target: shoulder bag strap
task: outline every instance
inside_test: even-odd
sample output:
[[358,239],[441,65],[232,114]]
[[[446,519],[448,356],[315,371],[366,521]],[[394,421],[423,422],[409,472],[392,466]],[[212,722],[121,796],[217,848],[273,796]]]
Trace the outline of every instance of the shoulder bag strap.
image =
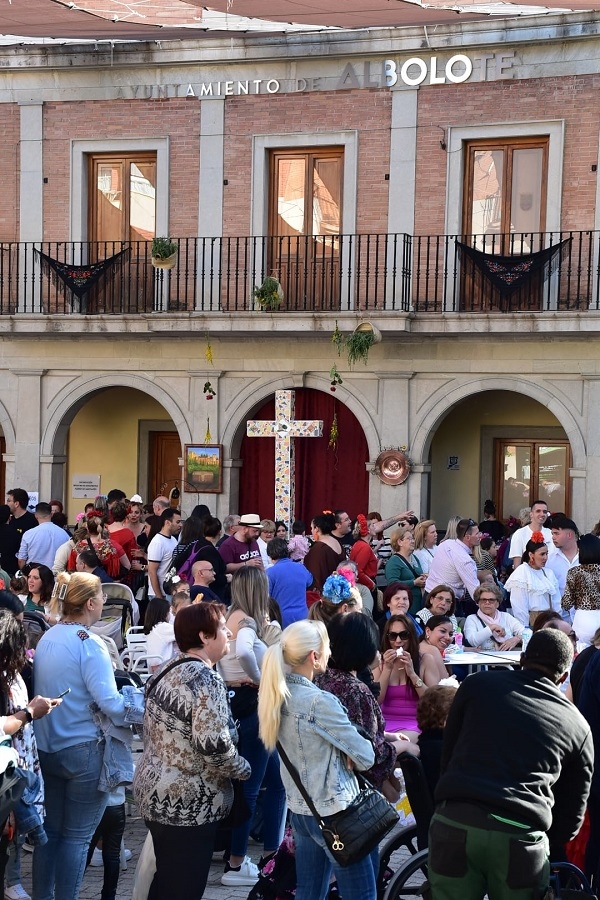
[[147,699],[151,692],[155,689],[157,685],[162,679],[167,674],[173,669],[178,666],[191,661],[189,658],[182,658],[184,659],[179,659],[163,670],[152,683],[148,689],[145,693],[146,699]]
[[[306,790],[301,780],[298,772],[287,756],[280,742],[277,741],[276,746],[281,760],[284,764],[303,798],[320,827],[325,827],[322,817],[318,812]],[[365,786],[365,779],[357,772],[353,772],[360,786]]]
[[405,557],[401,556],[402,561],[403,561],[410,570],[415,578],[420,577],[419,573],[417,571]]

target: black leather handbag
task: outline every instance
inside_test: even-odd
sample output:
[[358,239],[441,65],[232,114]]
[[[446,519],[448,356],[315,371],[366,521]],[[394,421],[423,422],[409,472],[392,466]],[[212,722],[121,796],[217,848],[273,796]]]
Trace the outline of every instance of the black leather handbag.
[[347,867],[367,856],[398,822],[398,814],[394,807],[358,773],[355,773],[361,789],[358,795],[347,808],[333,815],[324,817],[320,816],[304,787],[297,771],[278,741],[277,746],[280,757],[316,820],[330,852],[340,866]]

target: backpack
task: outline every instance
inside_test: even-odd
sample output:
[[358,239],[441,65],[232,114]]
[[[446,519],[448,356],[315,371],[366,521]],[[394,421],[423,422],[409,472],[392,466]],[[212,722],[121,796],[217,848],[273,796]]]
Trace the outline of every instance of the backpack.
[[207,544],[198,545],[198,540],[192,544],[192,545],[186,559],[177,570],[177,574],[180,578],[183,581],[190,585],[193,583],[192,568],[199,554]]

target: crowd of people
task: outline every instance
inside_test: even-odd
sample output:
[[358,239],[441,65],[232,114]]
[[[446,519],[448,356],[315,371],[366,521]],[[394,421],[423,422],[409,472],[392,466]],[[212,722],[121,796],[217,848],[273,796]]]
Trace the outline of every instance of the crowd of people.
[[[0,511],[0,625],[2,729],[18,753],[21,767],[36,776],[33,827],[21,830],[8,820],[0,848],[7,900],[28,900],[19,875],[19,855],[25,839],[33,845],[33,900],[75,900],[98,839],[105,871],[101,900],[115,900],[124,823],[124,786],[130,783],[151,837],[148,899],[196,900],[203,895],[215,847],[223,853],[223,885],[252,887],[276,857],[282,844],[294,847],[297,900],[317,900],[340,893],[344,899],[375,900],[378,863],[376,850],[346,868],[326,850],[319,827],[286,766],[293,765],[322,817],[349,807],[359,793],[356,769],[393,804],[403,791],[398,761],[407,754],[419,759],[439,804],[433,821],[430,864],[435,897],[476,897],[483,881],[469,878],[473,859],[467,846],[460,874],[449,856],[453,828],[463,844],[487,826],[478,807],[497,816],[499,847],[515,823],[526,826],[542,861],[518,889],[537,889],[546,877],[548,844],[535,836],[548,830],[563,806],[568,812],[552,848],[559,853],[578,830],[587,803],[590,834],[584,869],[597,881],[600,838],[600,791],[592,777],[593,745],[600,742],[600,689],[596,683],[596,650],[600,645],[600,536],[580,534],[572,519],[535,501],[524,524],[498,522],[492,502],[487,501],[482,522],[453,516],[441,540],[434,520],[420,520],[409,510],[385,520],[379,513],[320,512],[308,525],[261,519],[257,514],[229,515],[222,522],[200,505],[185,519],[165,496],[148,504],[117,489],[89,504],[71,531],[58,501],[38,503],[31,515],[26,492],[18,488],[7,493],[7,516]],[[565,722],[565,741],[521,760],[534,782],[551,756],[537,802],[549,808],[530,817],[509,800],[514,779],[501,765],[491,782],[499,800],[491,802],[488,785],[461,788],[463,753],[491,752],[471,718],[484,725],[490,712],[477,691],[503,694],[502,676],[528,699],[505,714],[546,734],[547,721]],[[145,636],[149,676],[145,688],[143,752],[133,775],[129,695],[119,690],[106,642],[94,630],[102,615],[108,583],[126,584]],[[524,649],[521,672],[510,669],[514,656],[485,682],[456,663],[463,645],[489,656]],[[23,616],[42,621],[42,637],[28,645]],[[249,836],[258,829],[264,849],[258,862],[248,856]],[[577,786],[577,800],[566,800],[563,769]],[[442,746],[446,718],[453,737]],[[568,756],[579,740],[579,763]]]

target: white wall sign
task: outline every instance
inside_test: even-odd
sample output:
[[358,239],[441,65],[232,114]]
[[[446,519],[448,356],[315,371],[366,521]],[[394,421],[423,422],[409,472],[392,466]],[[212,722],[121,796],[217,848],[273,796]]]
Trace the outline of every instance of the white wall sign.
[[39,501],[39,492],[32,492],[28,491],[29,498],[29,502],[27,508],[31,512],[35,512],[35,508]]
[[72,485],[71,494],[72,498],[84,499],[88,498],[92,499],[100,493],[100,475],[80,474],[74,474],[72,477]]

